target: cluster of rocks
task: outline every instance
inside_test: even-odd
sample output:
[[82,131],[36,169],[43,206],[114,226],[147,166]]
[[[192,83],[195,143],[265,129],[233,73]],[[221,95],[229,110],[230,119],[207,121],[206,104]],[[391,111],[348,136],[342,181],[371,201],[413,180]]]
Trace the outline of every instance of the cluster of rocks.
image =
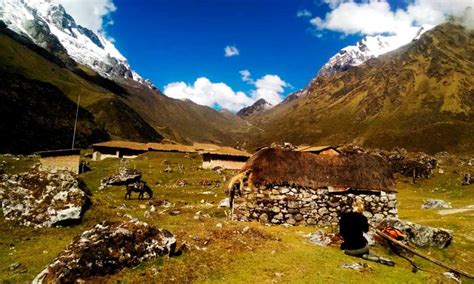
[[116,222],[103,222],[75,237],[65,250],[60,253],[33,281],[33,283],[75,283],[79,280],[83,280],[89,279],[95,276],[102,276],[114,273],[125,267],[133,267],[148,259],[167,255],[171,256],[177,254],[176,247],[176,240],[175,236],[166,230],[153,227],[148,224],[134,219],[128,221]]
[[425,201],[424,202],[421,207],[423,209],[441,209],[452,208],[451,203],[443,200],[437,199],[429,199]]
[[6,220],[13,221],[24,226],[30,226],[39,228],[46,227],[67,225],[79,223],[84,213],[89,207],[91,203],[90,198],[91,193],[84,183],[80,180],[72,173],[68,171],[41,171],[34,169],[29,172],[16,175],[3,175],[0,184],[0,197],[3,214]]
[[378,224],[382,218],[398,217],[396,196],[393,192],[389,194],[382,192],[375,194],[356,194],[352,193],[344,194],[335,194],[329,193],[327,189],[312,189],[283,186],[274,186],[270,188],[263,186],[253,189],[245,186],[240,196],[235,196],[232,202],[233,208],[232,218],[236,220],[245,221],[257,220],[263,223],[296,225],[300,224],[324,226],[327,225],[338,225],[340,214],[351,210],[353,201],[356,197],[363,199],[365,204],[365,214],[371,224]]
[[382,156],[389,162],[394,173],[399,173],[404,176],[418,178],[429,178],[432,176],[432,172],[438,165],[437,158],[421,152],[417,153],[408,153],[404,148],[396,148],[391,151],[379,150],[369,150],[352,144],[348,144],[341,147],[340,150],[343,155],[368,154],[372,154]]
[[399,218],[390,218],[381,222],[378,226],[379,228],[383,228],[386,226],[391,226],[396,228],[400,230],[407,236],[407,240],[417,246],[422,247],[431,247],[444,248],[448,247],[451,243],[452,239],[452,231],[446,229],[440,228],[436,228],[413,223],[408,221],[397,219]]
[[118,170],[118,173],[114,175],[107,178],[101,179],[99,189],[102,189],[108,186],[113,185],[128,185],[134,183],[135,183],[141,180],[142,174],[139,170],[123,167]]

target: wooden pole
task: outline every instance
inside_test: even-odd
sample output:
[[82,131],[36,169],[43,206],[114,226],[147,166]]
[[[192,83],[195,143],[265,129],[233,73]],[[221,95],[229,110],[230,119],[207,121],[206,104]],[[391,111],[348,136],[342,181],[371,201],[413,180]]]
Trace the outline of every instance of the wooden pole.
[[439,266],[450,270],[471,279],[474,279],[474,275],[451,266],[429,256],[424,255],[412,248],[404,244],[403,243],[392,238],[388,235],[378,230],[377,229],[376,233],[388,241],[389,241],[398,246],[409,251],[415,255],[416,255],[433,263]]

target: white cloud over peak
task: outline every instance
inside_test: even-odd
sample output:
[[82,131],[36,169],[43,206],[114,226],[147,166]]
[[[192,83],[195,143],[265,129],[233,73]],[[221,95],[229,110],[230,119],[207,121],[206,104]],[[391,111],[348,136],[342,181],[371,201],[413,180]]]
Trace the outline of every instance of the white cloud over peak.
[[79,24],[90,29],[95,32],[102,32],[104,25],[110,25],[114,24],[112,20],[109,15],[117,9],[114,4],[113,0],[53,0],[53,2],[63,5],[66,10],[76,21]]
[[227,57],[238,56],[239,54],[239,50],[234,46],[226,46],[224,49],[225,53],[225,57]]
[[214,83],[205,77],[200,77],[192,84],[188,84],[184,82],[175,82],[168,84],[163,88],[163,92],[166,96],[183,100],[188,99],[198,104],[213,107],[217,106],[235,112],[243,108],[252,104],[259,99],[263,98],[268,102],[275,105],[282,101],[282,95],[286,87],[291,86],[277,75],[266,75],[255,81],[251,78],[251,74],[249,70],[240,70],[242,80],[256,87],[247,94],[241,91],[235,91],[225,83]]
[[[440,0],[410,0],[406,9],[401,9],[393,10],[386,0],[369,0],[361,3],[357,3],[351,0],[323,0],[330,6],[331,11],[326,14],[324,18],[316,17],[310,20],[311,24],[320,30],[329,30],[339,32],[346,34],[356,34],[371,35],[387,33],[390,34],[401,34],[414,27],[427,26],[433,26],[441,23],[447,19],[450,15],[459,17],[473,12],[474,4],[474,0],[458,0],[454,1]],[[467,7],[471,7],[470,11]]]
[[266,75],[261,78],[255,81],[256,90],[251,91],[252,97],[255,101],[259,99],[264,99],[273,105],[279,104],[282,100],[282,95],[285,87],[289,87],[289,84],[283,80],[277,75]]
[[308,10],[306,9],[302,9],[304,10],[298,10],[296,16],[299,17],[308,18],[312,17],[312,13]]
[[254,101],[243,92],[234,92],[229,86],[224,83],[213,83],[207,78],[201,77],[195,80],[193,85],[189,84],[189,85],[184,82],[176,82],[168,84],[164,88],[164,93],[166,96],[178,99],[188,99],[198,104],[213,107],[217,105],[228,110],[235,112],[248,105],[252,104]]

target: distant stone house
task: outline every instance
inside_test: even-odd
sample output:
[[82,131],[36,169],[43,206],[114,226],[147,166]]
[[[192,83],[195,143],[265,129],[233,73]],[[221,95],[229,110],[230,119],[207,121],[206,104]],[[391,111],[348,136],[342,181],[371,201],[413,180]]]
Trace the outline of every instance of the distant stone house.
[[341,153],[336,146],[310,146],[302,145],[297,147],[296,151],[304,152],[321,155],[332,156],[339,156]]
[[41,167],[46,170],[67,170],[79,175],[80,163],[80,149],[66,149],[64,150],[43,151],[37,153],[40,157]]
[[197,151],[214,151],[220,148],[222,147],[215,144],[210,143],[206,143],[194,142],[192,147]]
[[242,168],[245,164],[248,159],[251,155],[249,153],[229,147],[221,147],[215,150],[201,151],[202,158],[203,160],[202,164],[202,168],[208,169],[212,169],[216,167],[221,167],[227,169],[238,170]]
[[148,152],[148,147],[147,143],[143,143],[124,141],[108,141],[106,142],[97,143],[92,145],[93,151],[93,160],[96,161],[102,160],[106,158],[134,158],[143,153]]
[[365,204],[365,214],[371,223],[387,217],[397,217],[396,196],[395,182],[390,166],[382,157],[371,155],[334,156],[316,155],[306,152],[287,150],[280,148],[264,148],[253,155],[243,167],[238,175],[231,179],[229,187],[232,212],[232,219],[246,221],[257,220],[264,223],[279,224],[338,225],[340,213],[351,210],[354,199],[362,199]]

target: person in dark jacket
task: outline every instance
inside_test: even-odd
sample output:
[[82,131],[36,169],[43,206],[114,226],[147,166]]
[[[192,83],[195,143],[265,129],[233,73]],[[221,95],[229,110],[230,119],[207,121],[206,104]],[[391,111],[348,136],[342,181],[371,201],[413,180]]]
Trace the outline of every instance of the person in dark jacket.
[[344,213],[341,214],[340,223],[340,234],[345,241],[341,244],[341,249],[348,255],[360,257],[364,259],[381,263],[387,265],[392,266],[395,264],[393,261],[385,259],[369,253],[368,243],[364,235],[369,229],[368,219],[363,215],[364,207],[363,201],[359,199],[355,199],[353,203],[353,211]]

